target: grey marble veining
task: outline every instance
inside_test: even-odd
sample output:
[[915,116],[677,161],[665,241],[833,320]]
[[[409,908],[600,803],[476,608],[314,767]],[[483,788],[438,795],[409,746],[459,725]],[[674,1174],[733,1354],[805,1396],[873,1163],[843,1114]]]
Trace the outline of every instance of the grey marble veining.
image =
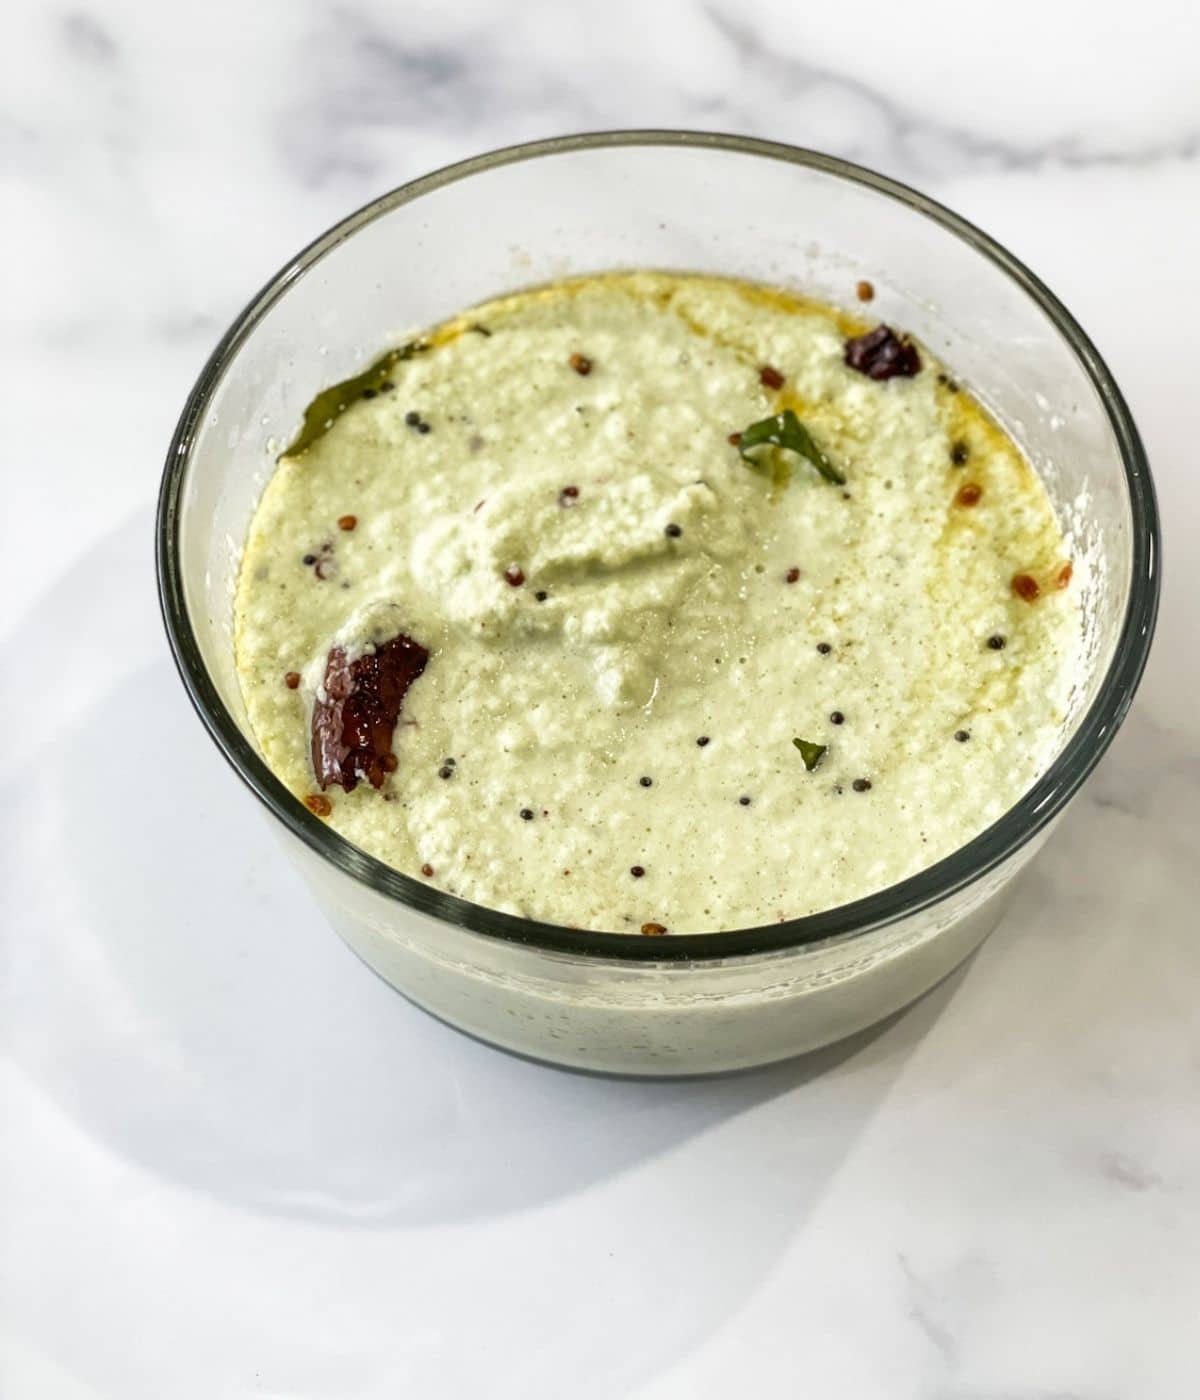
[[[1034,170],[1049,163],[1066,167],[1142,166],[1169,160],[1191,160],[1200,150],[1200,123],[1142,145],[1127,146],[1092,142],[1085,133],[1045,135],[1027,142],[1006,141],[1001,134],[984,134],[941,119],[935,107],[927,106],[924,93],[900,101],[845,70],[822,67],[779,52],[752,23],[725,7],[704,6],[704,14],[735,51],[740,85],[756,92],[764,85],[769,99],[789,98],[850,107],[853,122],[863,132],[859,146],[838,150],[848,158],[910,172],[912,177],[944,179],[967,173]],[[748,102],[727,108],[729,117],[740,118],[738,129],[755,120],[756,104]]]

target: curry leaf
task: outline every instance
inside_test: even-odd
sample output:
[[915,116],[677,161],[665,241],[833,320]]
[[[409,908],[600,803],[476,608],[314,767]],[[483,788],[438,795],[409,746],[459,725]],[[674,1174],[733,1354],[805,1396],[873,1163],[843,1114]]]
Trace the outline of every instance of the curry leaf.
[[807,771],[811,772],[817,768],[827,751],[828,746],[814,743],[797,737],[792,742],[799,751]]
[[753,461],[749,454],[755,448],[769,444],[795,452],[813,464],[825,479],[835,484],[844,484],[846,479],[843,473],[833,465],[813,439],[808,430],[791,409],[785,409],[780,413],[754,423],[740,433],[737,444],[739,452],[746,461]]

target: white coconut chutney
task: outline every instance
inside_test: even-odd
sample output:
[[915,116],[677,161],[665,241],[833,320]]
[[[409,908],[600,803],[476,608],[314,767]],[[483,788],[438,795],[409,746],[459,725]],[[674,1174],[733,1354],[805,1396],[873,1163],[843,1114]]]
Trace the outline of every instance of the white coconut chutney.
[[[755,926],[835,907],[905,878],[956,850],[1016,802],[1056,754],[1081,664],[1080,614],[1062,535],[1043,486],[1016,446],[921,346],[918,371],[878,381],[846,363],[845,344],[870,325],[789,293],[708,277],[636,273],[571,281],[487,303],[320,398],[267,485],[249,531],[236,600],[237,663],[251,727],[272,770],[348,839],[387,864],[484,906],[580,928],[674,934]],[[313,772],[312,711],[326,704],[331,648],[350,666],[400,634],[428,653],[404,698],[378,789],[360,765],[347,791]],[[766,444],[744,457],[730,436],[790,408],[843,486],[795,451]]]

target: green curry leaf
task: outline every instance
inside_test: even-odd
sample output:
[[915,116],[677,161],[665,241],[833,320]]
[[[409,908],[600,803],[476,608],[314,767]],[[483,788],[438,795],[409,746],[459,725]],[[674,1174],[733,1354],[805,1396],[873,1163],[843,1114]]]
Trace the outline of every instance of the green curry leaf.
[[845,484],[846,477],[828,458],[815,442],[807,429],[790,408],[755,423],[740,432],[737,447],[743,459],[753,462],[749,454],[755,448],[769,444],[795,452],[813,464],[824,478],[834,484]]
[[807,771],[811,772],[817,768],[827,751],[828,746],[814,743],[797,737],[792,742],[799,751]]
[[396,366],[428,351],[431,347],[427,341],[415,340],[387,352],[358,375],[333,385],[319,393],[307,407],[301,427],[293,441],[281,455],[291,457],[299,456],[324,435],[343,412],[361,398],[372,398],[394,386],[388,376]]

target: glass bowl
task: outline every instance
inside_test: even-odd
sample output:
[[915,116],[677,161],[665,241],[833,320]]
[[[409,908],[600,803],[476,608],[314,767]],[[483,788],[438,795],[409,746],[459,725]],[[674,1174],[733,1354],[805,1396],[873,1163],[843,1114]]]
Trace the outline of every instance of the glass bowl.
[[[216,744],[263,805],[337,931],[370,966],[425,1009],[474,1035],[534,1057],[591,1070],[656,1075],[722,1071],[782,1059],[846,1036],[899,1009],[928,989],[977,947],[1001,916],[1015,881],[1111,740],[1130,703],[1148,655],[1159,593],[1157,513],[1148,465],[1128,408],[1097,351],[1055,296],[1007,251],[948,209],[887,178],[825,155],[764,141],[689,132],[631,131],[544,140],[464,161],[385,195],[336,225],[287,265],[251,302],[217,346],[184,407],[167,459],[157,519],[158,580],[167,631],[185,687]],[[1089,673],[1056,759],[1016,806],[953,854],[903,882],[841,907],[776,925],[666,939],[568,929],[482,908],[399,873],[354,847],[295,800],[265,765],[247,725],[233,663],[232,595],[248,520],[276,458],[319,389],[355,374],[387,347],[487,297],[566,275],[621,267],[700,271],[793,286],[836,303],[848,303],[859,277],[875,284],[874,313],[922,339],[988,405],[1037,465],[1081,559]]]

